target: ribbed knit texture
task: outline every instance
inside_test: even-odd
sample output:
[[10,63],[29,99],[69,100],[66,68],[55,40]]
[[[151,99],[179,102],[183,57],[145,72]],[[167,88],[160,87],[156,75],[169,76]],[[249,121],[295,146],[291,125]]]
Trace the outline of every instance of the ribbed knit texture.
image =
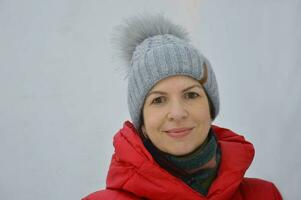
[[220,151],[217,144],[217,141],[213,132],[211,129],[205,142],[196,150],[189,155],[181,156],[174,156],[163,152],[158,149],[147,139],[144,142],[145,145],[159,165],[168,171],[175,176],[180,178],[188,185],[192,188],[205,196],[206,196],[211,185],[215,178],[217,173],[220,160]]

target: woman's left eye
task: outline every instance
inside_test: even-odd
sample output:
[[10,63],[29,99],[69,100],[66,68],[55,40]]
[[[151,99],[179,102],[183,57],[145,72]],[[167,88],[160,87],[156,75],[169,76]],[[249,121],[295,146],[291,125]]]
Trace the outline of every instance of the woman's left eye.
[[200,96],[198,93],[194,92],[187,92],[189,93],[185,93],[184,97],[185,95],[185,98],[192,99],[196,98]]

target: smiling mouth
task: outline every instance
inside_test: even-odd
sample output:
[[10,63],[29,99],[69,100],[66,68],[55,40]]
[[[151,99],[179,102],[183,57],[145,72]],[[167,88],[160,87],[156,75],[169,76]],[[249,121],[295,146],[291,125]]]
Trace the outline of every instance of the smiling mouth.
[[175,128],[177,129],[172,129],[165,131],[164,132],[169,136],[173,138],[182,138],[190,134],[191,132],[194,128]]

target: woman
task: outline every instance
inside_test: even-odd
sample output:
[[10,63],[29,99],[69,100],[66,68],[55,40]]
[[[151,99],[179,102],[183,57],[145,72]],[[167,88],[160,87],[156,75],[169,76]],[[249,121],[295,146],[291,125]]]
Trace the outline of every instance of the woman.
[[124,57],[128,63],[128,103],[132,122],[126,121],[123,127],[114,137],[114,145],[115,149],[108,174],[106,189],[89,195],[84,200],[112,199],[121,200],[133,199],[174,200],[252,200],[283,199],[274,184],[264,180],[244,177],[246,171],[252,162],[254,155],[253,145],[241,136],[227,129],[212,125],[219,111],[219,95],[215,75],[208,60],[189,43],[185,30],[181,27],[173,24],[162,16],[149,16],[130,19],[120,31],[120,44]]

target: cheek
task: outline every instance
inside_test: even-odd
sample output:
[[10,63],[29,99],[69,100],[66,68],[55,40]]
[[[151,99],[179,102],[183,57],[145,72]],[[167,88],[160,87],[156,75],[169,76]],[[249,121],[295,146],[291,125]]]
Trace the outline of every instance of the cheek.
[[191,113],[195,120],[203,123],[208,123],[206,122],[210,123],[211,121],[209,106],[208,104],[208,106],[205,104],[200,104],[203,106],[198,106],[193,109],[191,109]]
[[143,113],[145,127],[146,129],[150,129],[154,130],[155,129],[159,129],[164,120],[164,114],[162,110],[154,109],[150,108],[148,109],[144,109],[144,115]]

